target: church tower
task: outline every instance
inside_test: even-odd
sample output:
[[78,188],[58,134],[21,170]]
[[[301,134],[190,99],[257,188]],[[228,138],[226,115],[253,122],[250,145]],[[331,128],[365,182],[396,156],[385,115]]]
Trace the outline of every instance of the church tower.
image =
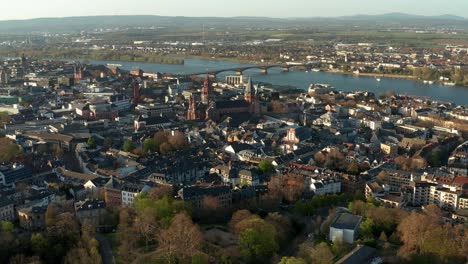
[[204,105],[208,105],[210,100],[210,83],[209,76],[207,75],[203,85],[202,92],[201,100]]
[[75,84],[79,83],[81,81],[82,77],[82,72],[81,65],[79,64],[77,65],[75,65],[74,70],[74,78]]
[[260,116],[261,114],[261,107],[260,102],[259,95],[257,91],[254,87],[252,82],[250,78],[249,80],[246,87],[244,96],[245,100],[246,101],[250,103],[250,105],[249,112],[254,115],[256,116]]
[[140,97],[140,86],[138,82],[138,81],[135,80],[134,83],[133,100],[134,104],[137,105],[139,101]]
[[252,103],[252,100],[253,102],[255,95],[256,97],[256,92],[254,87],[250,78],[249,78],[248,82],[245,88],[244,97],[245,101]]
[[187,120],[196,120],[196,101],[193,95],[190,98],[188,111],[187,114]]

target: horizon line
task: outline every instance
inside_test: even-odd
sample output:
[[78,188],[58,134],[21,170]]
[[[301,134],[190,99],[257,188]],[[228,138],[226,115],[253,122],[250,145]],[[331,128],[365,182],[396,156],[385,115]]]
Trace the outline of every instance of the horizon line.
[[175,18],[179,17],[190,18],[225,18],[227,19],[244,18],[276,19],[292,20],[297,19],[311,19],[315,18],[330,19],[346,18],[360,16],[374,16],[397,15],[403,15],[428,18],[435,17],[440,17],[449,16],[461,18],[467,21],[468,17],[450,14],[424,15],[400,12],[387,12],[389,13],[367,14],[357,13],[353,14],[336,16],[309,16],[287,17],[280,17],[258,16],[192,16],[168,15],[142,14],[110,14],[96,15],[56,16],[35,17],[29,18],[24,18],[0,20],[0,22],[6,22],[25,21],[43,19],[63,19],[70,18],[103,17],[118,17],[137,16],[160,17],[171,17]]

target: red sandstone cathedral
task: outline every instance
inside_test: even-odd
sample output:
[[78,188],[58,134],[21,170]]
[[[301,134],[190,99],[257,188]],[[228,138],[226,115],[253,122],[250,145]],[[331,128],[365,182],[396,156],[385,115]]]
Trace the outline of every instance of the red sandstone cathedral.
[[201,102],[197,102],[194,96],[191,96],[187,116],[187,120],[204,120],[209,119],[215,121],[219,121],[225,115],[237,113],[249,113],[255,116],[261,116],[261,107],[259,99],[259,96],[250,79],[249,80],[246,86],[244,96],[244,100],[230,100],[218,101],[214,100],[211,94],[211,90],[209,76],[205,80],[202,90]]

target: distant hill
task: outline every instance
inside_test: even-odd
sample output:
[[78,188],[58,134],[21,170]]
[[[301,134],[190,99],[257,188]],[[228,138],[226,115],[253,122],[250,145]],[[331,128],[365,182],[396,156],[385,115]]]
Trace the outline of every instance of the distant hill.
[[256,28],[282,26],[289,27],[306,26],[337,26],[341,25],[350,26],[356,25],[361,26],[379,25],[383,26],[388,25],[449,27],[468,28],[468,20],[462,17],[452,15],[430,16],[424,16],[399,13],[391,13],[380,15],[362,15],[335,17],[290,18],[286,19],[262,17],[177,17],[145,15],[125,16],[100,16],[78,17],[52,18],[43,18],[24,20],[18,20],[0,21],[0,33],[20,34],[34,32],[52,32],[50,33],[78,32],[82,30],[91,30],[99,28],[123,28],[146,27],[165,27],[184,28],[188,30],[194,28],[198,29],[203,25],[208,27],[225,28],[258,27]]
[[467,20],[463,17],[448,14],[437,16],[430,16],[414,15],[403,13],[386,13],[388,14],[376,15],[359,15],[349,16],[337,17],[338,19],[361,20],[372,20],[370,19],[379,20],[385,20],[389,19],[396,20],[402,19],[407,20],[449,20],[460,21]]

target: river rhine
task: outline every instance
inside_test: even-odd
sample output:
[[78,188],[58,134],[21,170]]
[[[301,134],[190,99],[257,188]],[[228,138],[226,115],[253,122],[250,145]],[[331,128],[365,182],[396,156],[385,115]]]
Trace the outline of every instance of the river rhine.
[[[254,82],[263,82],[277,85],[292,86],[303,89],[307,89],[311,83],[326,83],[330,84],[339,90],[348,91],[369,91],[379,95],[390,89],[400,94],[416,95],[421,96],[428,96],[436,100],[447,102],[453,102],[459,105],[468,105],[468,87],[450,86],[446,86],[439,84],[425,84],[421,82],[405,79],[383,78],[379,82],[373,77],[356,76],[325,72],[308,72],[292,70],[284,74],[279,68],[273,68],[269,70],[267,75],[262,75],[259,69],[252,69],[244,72],[244,76],[250,76]],[[188,74],[198,72],[239,67],[248,65],[234,62],[214,60],[194,59],[185,59],[185,65],[180,65],[158,64],[154,63],[102,61],[89,60],[90,63],[97,64],[120,64],[122,69],[129,70],[137,66],[147,72],[157,72],[177,74]],[[234,72],[227,72],[218,74],[218,79],[224,80],[226,75],[234,75]]]

